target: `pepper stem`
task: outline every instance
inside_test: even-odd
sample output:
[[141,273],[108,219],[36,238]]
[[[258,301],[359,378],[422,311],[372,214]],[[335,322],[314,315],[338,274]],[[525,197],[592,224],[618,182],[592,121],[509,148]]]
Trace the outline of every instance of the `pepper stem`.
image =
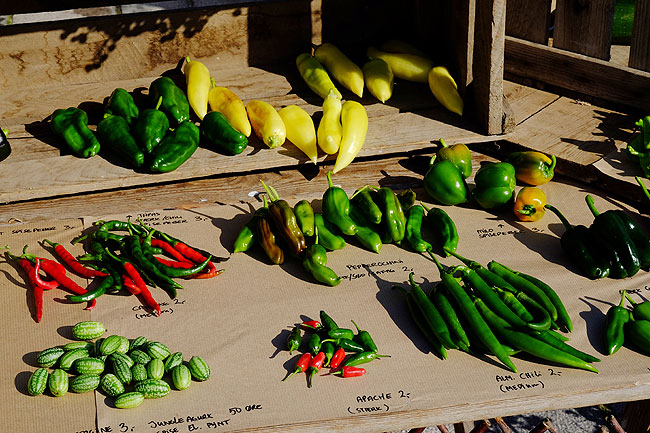
[[530,216],[534,215],[537,211],[535,207],[533,205],[527,204],[525,205],[524,205],[522,209],[517,210],[517,212],[523,215]]
[[550,157],[551,161],[552,161],[550,166],[549,166],[548,170],[551,171],[555,168],[557,160],[555,155],[550,155]]
[[625,289],[621,291],[622,295],[622,299],[620,304],[618,305],[621,307],[625,306],[624,305],[624,300],[626,299],[634,306],[638,305],[637,304],[630,296]]
[[265,191],[270,198],[272,202],[273,202],[279,199],[279,197],[274,195],[272,187],[268,187],[264,182],[265,181],[261,180],[260,181],[263,186],[265,190]]
[[548,209],[554,213],[560,220],[567,230],[571,229],[573,227],[572,226],[566,218],[558,209],[551,205],[548,204],[544,206],[546,207],[544,208]]
[[441,137],[439,140],[440,144],[444,147],[442,148],[446,147],[450,147],[449,146]]
[[354,320],[351,320],[351,321],[354,325],[356,327],[357,333],[361,332],[361,330],[358,326]]
[[164,97],[160,96],[155,107],[156,110],[159,110],[160,105],[161,106],[163,99],[163,98]]
[[210,77],[211,87],[212,88],[213,88],[217,87],[216,82],[214,78],[215,77]]
[[47,239],[43,239],[43,243],[44,242],[50,246],[54,248],[56,248],[57,245],[60,245]]
[[332,176],[332,172],[330,171],[328,171],[327,176],[329,187],[333,187],[334,185],[331,176]]
[[476,269],[482,267],[482,265],[481,264],[477,262],[464,257],[460,255],[454,251],[450,250],[451,249],[444,248],[444,251],[455,257],[465,264],[467,266],[472,269]]
[[437,154],[434,154],[431,158],[429,162],[429,167],[432,167],[434,165],[436,157],[437,157]]
[[441,275],[444,271],[444,270],[441,264],[435,256],[431,251],[432,250],[427,250],[427,252],[429,255],[434,261]]
[[188,64],[190,61],[190,57],[188,56],[186,56],[185,59]]
[[599,215],[601,213],[596,209],[593,197],[591,195],[587,195],[585,198],[587,204],[594,217]]
[[353,193],[350,197],[350,199],[354,198],[357,195],[369,189],[371,189],[370,185],[365,185],[365,186],[359,189]]
[[639,176],[635,176],[635,178],[641,187],[647,199],[650,200],[650,193],[647,188],[644,184]]

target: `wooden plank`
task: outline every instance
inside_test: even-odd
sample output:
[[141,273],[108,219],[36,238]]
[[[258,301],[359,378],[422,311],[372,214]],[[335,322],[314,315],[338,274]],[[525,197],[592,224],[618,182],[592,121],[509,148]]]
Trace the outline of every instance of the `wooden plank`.
[[636,0],[635,7],[634,23],[630,48],[629,66],[633,68],[639,69],[650,72],[650,26],[647,25],[650,23],[650,0]]
[[611,38],[615,0],[593,0],[589,1],[579,0],[557,0],[553,37],[553,45],[558,48],[604,60],[609,59],[610,53]]
[[503,98],[503,70],[506,4],[505,0],[491,0],[476,2],[476,21],[474,45],[474,57],[473,64],[474,70],[472,86],[474,107],[481,124],[489,134],[499,134],[503,132],[504,119]]
[[[47,0],[24,0],[19,2],[10,2],[8,1],[0,2],[0,15],[6,15],[32,13],[58,11],[76,9],[89,8],[89,2],[82,0],[62,0],[54,2]],[[94,0],[91,7],[102,7],[119,5],[125,2],[122,0]],[[128,4],[144,4],[153,2],[158,0],[130,0]]]
[[650,73],[618,65],[613,65],[607,62],[564,51],[553,47],[548,47],[511,37],[506,37],[505,48],[506,54],[505,69],[511,79],[516,77],[530,79],[578,92],[586,95],[626,106],[647,110],[650,105]]
[[560,98],[558,95],[541,90],[519,84],[504,79],[504,95],[507,99],[514,113],[515,123],[520,124],[533,115],[539,112],[553,102]]
[[529,41],[544,44],[548,43],[551,21],[551,6],[552,0],[508,0],[507,4],[506,19],[506,34],[515,37]]

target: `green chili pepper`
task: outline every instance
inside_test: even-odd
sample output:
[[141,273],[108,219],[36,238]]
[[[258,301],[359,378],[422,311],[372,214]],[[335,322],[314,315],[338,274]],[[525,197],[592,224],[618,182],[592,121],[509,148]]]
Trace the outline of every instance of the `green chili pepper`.
[[11,153],[11,148],[10,143],[7,137],[9,135],[9,131],[6,129],[0,129],[0,161],[5,160]]
[[420,331],[431,345],[436,355],[442,359],[447,359],[447,352],[444,346],[429,327],[429,326],[420,310],[415,303],[412,294],[404,289],[403,287],[397,286],[393,286],[392,289],[398,289],[405,297],[408,310],[412,320]]
[[331,342],[335,345],[343,349],[347,352],[362,352],[365,350],[362,345],[353,340],[344,338],[338,338],[334,339],[330,339],[322,340],[323,343],[327,342]]
[[294,326],[291,331],[287,339],[286,344],[287,350],[289,350],[289,354],[291,355],[293,351],[299,349],[302,342],[302,336],[300,326]]
[[379,358],[390,357],[390,355],[380,355],[375,352],[369,351],[363,351],[365,352],[358,353],[352,356],[345,361],[342,365],[342,367],[349,366],[355,366],[367,363]]
[[339,327],[335,321],[323,310],[321,310],[319,314],[320,320],[326,333],[329,333],[329,331],[336,329],[340,328]]
[[537,311],[537,321],[526,322],[526,326],[534,330],[548,330],[551,326],[551,318],[547,310],[531,297],[520,290],[515,296],[527,309],[533,316],[535,320],[536,313]]
[[104,277],[100,283],[92,290],[82,295],[66,295],[66,298],[72,302],[77,303],[86,302],[96,298],[106,293],[108,289],[112,287],[114,282],[113,277],[109,274],[108,276]]
[[436,154],[430,159],[429,168],[423,179],[423,186],[428,195],[441,204],[450,205],[456,205],[467,202],[468,190],[463,176],[456,166],[450,161],[446,160],[436,161]]
[[144,271],[150,274],[156,281],[168,294],[173,299],[175,299],[177,292],[177,288],[182,289],[182,286],[160,271],[154,263],[155,259],[149,255],[142,248],[139,236],[134,235],[126,237],[126,243],[129,254]]
[[160,172],[164,173],[172,171],[176,169],[190,158],[198,148],[199,138],[199,127],[188,121],[182,123],[175,129],[166,135],[164,139],[155,148],[151,154],[151,160],[149,164],[149,169],[154,172]]
[[516,185],[515,168],[510,164],[506,162],[492,163],[488,162],[481,166],[475,175],[474,179],[475,187],[472,191],[472,197],[483,209],[493,209],[508,203],[512,198]]
[[463,177],[466,179],[470,177],[472,172],[472,164],[471,153],[469,149],[465,144],[459,143],[450,146],[442,139],[438,139],[442,147],[437,153],[437,157],[439,161],[446,160],[452,162],[457,168]]
[[533,316],[519,300],[514,293],[507,291],[501,289],[497,287],[492,287],[501,299],[520,319],[526,323],[531,322],[535,319]]
[[406,219],[400,203],[396,195],[392,189],[388,187],[380,187],[377,191],[378,204],[382,210],[383,216],[383,223],[391,236],[392,241],[399,244],[405,236],[406,226]]
[[309,201],[305,200],[301,200],[295,204],[293,210],[300,229],[304,235],[312,237],[315,234],[314,211]]
[[337,328],[329,331],[327,333],[328,338],[335,339],[341,338],[348,339],[353,339],[354,337],[354,332],[352,329],[344,328]]
[[624,225],[633,243],[637,250],[641,269],[647,269],[650,265],[650,240],[644,230],[625,212],[621,210],[614,210],[613,212],[617,214]]
[[361,330],[353,319],[352,322],[357,330],[357,334],[352,338],[356,341],[363,346],[366,351],[377,352],[378,349],[372,337],[369,332],[365,330]]
[[201,135],[211,146],[230,155],[236,155],[242,153],[248,144],[248,140],[246,136],[232,127],[225,115],[217,111],[211,111],[206,114],[202,120],[200,126]]
[[326,251],[324,247],[318,244],[313,244],[307,248],[304,254],[302,262],[303,266],[317,281],[330,286],[335,286],[339,284],[341,280],[339,276],[330,268],[326,266]]
[[255,222],[255,235],[258,240],[260,245],[273,264],[282,264],[284,261],[284,252],[278,245],[269,220],[268,217],[268,205],[265,197],[263,197],[264,203],[263,208],[267,209],[267,210],[258,214],[258,217]]
[[375,202],[371,194],[371,187],[367,185],[356,191],[350,198],[351,204],[355,206],[363,212],[369,222],[373,224],[379,224],[382,219],[382,212],[378,205]]
[[427,225],[432,231],[438,245],[441,245],[443,251],[446,256],[450,256],[450,251],[455,253],[459,240],[459,235],[455,223],[443,209],[439,208],[433,208],[429,209],[425,207],[427,211],[426,220]]
[[398,200],[404,212],[408,211],[412,207],[415,205],[416,198],[416,194],[413,190],[409,188],[409,189],[401,191],[396,194]]
[[446,252],[457,258],[467,266],[476,271],[483,280],[491,287],[497,287],[515,294],[518,291],[512,285],[501,277],[475,261],[466,258],[451,250],[445,249]]
[[281,199],[273,187],[268,187],[262,180],[261,182],[264,188],[272,201],[268,208],[269,219],[273,222],[274,226],[282,239],[291,249],[294,254],[298,255],[307,248],[304,236],[299,226],[292,208],[285,200]]
[[561,246],[564,251],[583,274],[593,279],[604,278],[608,276],[610,272],[610,265],[606,259],[604,253],[598,250],[595,241],[587,227],[583,225],[572,226],[560,211],[553,206],[547,204],[545,207],[555,213],[565,227],[565,231],[562,235],[560,240]]
[[506,366],[515,373],[517,369],[508,356],[495,336],[477,310],[474,304],[469,296],[450,272],[446,272],[435,256],[430,251],[429,254],[434,261],[439,271],[442,280],[468,324],[472,331],[491,352]]
[[346,244],[345,239],[334,232],[336,228],[331,226],[329,222],[323,218],[323,214],[315,213],[314,216],[314,221],[315,229],[318,234],[318,243],[330,251],[337,250],[344,248]]
[[626,296],[626,292],[624,289],[621,293],[621,298],[620,303],[609,308],[606,314],[605,337],[605,342],[607,354],[611,355],[618,351],[623,345],[625,340],[624,329],[624,325],[631,320],[630,311],[624,307]]
[[446,323],[436,307],[427,296],[418,284],[415,283],[413,277],[413,271],[409,275],[409,280],[411,287],[411,293],[416,304],[422,313],[430,328],[443,345],[448,349],[457,349],[458,347],[453,341]]
[[256,242],[256,232],[257,220],[261,217],[265,217],[268,213],[268,207],[262,206],[254,212],[252,218],[243,226],[233,244],[233,252],[244,252],[249,250]]
[[567,344],[554,336],[548,331],[531,331],[531,335],[547,344],[570,354],[589,363],[600,362],[600,359],[579,350]]
[[532,276],[516,271],[515,273],[534,284],[544,292],[555,307],[558,315],[557,321],[559,325],[563,326],[568,332],[572,332],[573,326],[571,319],[563,303],[557,294],[552,288],[542,281]]
[[646,320],[650,321],[650,301],[646,301],[639,303],[635,302],[629,295],[626,291],[623,291],[624,295],[627,299],[633,306],[632,311],[632,317],[636,320]]
[[354,238],[359,241],[363,247],[378,254],[383,246],[383,243],[379,234],[375,232],[370,223],[367,219],[365,214],[361,210],[356,203],[351,203],[349,215],[357,228],[357,231]]
[[424,215],[424,209],[421,205],[411,207],[408,211],[408,215],[405,232],[405,237],[411,248],[418,252],[424,252],[432,248],[431,244],[422,239],[421,232],[422,222]]
[[452,339],[461,351],[469,352],[470,342],[466,332],[465,331],[452,304],[443,291],[437,288],[432,290],[429,296],[434,305],[440,313],[448,327],[449,330],[452,335]]
[[175,127],[190,120],[189,102],[183,90],[178,87],[170,77],[160,77],[152,82],[149,89],[149,98],[150,106],[154,107],[162,96],[162,103],[159,109],[165,113],[169,120],[170,126]]
[[78,108],[72,107],[65,109],[58,109],[52,114],[50,123],[52,131],[58,135],[66,144],[73,153],[82,158],[88,158],[96,155],[100,149],[100,143],[92,132],[88,127],[88,118],[86,112]]
[[474,303],[477,309],[485,320],[494,331],[505,343],[537,357],[563,365],[582,369],[598,373],[598,370],[588,363],[570,354],[541,341],[523,332],[513,330],[506,321],[502,319],[490,310],[480,298],[475,298]]
[[650,321],[644,320],[631,320],[624,324],[624,336],[625,342],[646,355],[650,355]]
[[329,365],[336,350],[336,348],[331,342],[327,341],[328,342],[324,342],[321,346],[321,350],[325,355],[325,361],[323,365],[325,367],[329,366]]
[[126,120],[129,126],[139,117],[139,110],[133,99],[133,98],[129,92],[122,88],[116,88],[111,94],[106,103],[104,111],[104,118],[113,115],[120,116]]
[[321,348],[321,346],[324,341],[322,341],[320,335],[317,333],[312,333],[308,339],[307,343],[307,347],[308,351],[309,352],[313,355],[314,355],[318,354]]
[[591,195],[586,195],[586,201],[588,206],[595,218],[590,228],[593,232],[595,236],[602,240],[616,252],[627,277],[630,277],[636,274],[640,268],[639,253],[629,233],[625,223],[621,219],[618,213],[612,210],[600,214],[595,207],[594,200]]
[[351,236],[355,235],[357,231],[357,227],[349,216],[350,204],[347,194],[343,189],[334,185],[331,177],[332,173],[330,170],[327,175],[329,186],[323,195],[322,202],[322,209],[324,218],[338,227],[343,234]]
[[131,126],[131,133],[137,143],[144,152],[148,154],[152,152],[155,147],[161,142],[169,130],[169,121],[166,115],[158,109],[162,102],[162,96],[158,101],[156,107],[143,110]]

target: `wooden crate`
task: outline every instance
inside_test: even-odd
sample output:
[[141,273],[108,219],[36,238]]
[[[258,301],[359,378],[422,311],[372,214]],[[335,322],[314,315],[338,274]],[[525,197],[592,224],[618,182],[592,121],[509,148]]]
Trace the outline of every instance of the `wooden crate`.
[[[367,95],[361,99],[369,114],[370,126],[366,144],[357,158],[364,159],[434,149],[439,138],[445,137],[449,143],[491,141],[512,126],[503,93],[503,55],[505,28],[505,0],[428,2],[417,0],[403,2],[356,0],[289,0],[270,2],[248,2],[227,6],[96,17],[0,27],[0,79],[3,89],[3,103],[0,107],[0,123],[11,131],[12,155],[2,163],[0,198],[2,203],[216,176],[292,167],[314,173],[305,156],[291,144],[270,151],[254,137],[243,154],[230,158],[202,146],[189,161],[173,173],[155,175],[131,169],[101,156],[85,160],[72,156],[51,133],[47,119],[55,109],[78,105],[88,112],[92,128],[101,118],[103,102],[117,86],[132,91],[137,101],[146,94],[149,83],[162,74],[168,74],[183,86],[181,67],[185,55],[205,63],[218,84],[232,88],[245,102],[259,98],[279,107],[290,104],[302,105],[318,121],[322,101],[308,89],[295,70],[295,57],[323,41],[334,41],[358,63],[365,61],[365,47],[391,37],[414,42],[452,70],[466,103],[466,113],[462,118],[447,112],[436,102],[426,85],[398,81],[393,98],[383,105]],[[86,6],[82,1],[48,2],[31,0],[12,4],[4,1],[0,13],[34,12]],[[333,164],[333,156],[320,156],[319,165]],[[102,0],[100,6],[121,4],[116,0]],[[348,91],[343,98],[354,98]]]
[[644,116],[650,108],[650,5],[650,0],[636,0],[633,29],[629,49],[629,63],[625,65],[609,61],[612,45],[612,23],[614,12],[615,0],[508,0],[505,52],[505,64],[506,78],[514,80],[531,80],[574,92],[641,111]]

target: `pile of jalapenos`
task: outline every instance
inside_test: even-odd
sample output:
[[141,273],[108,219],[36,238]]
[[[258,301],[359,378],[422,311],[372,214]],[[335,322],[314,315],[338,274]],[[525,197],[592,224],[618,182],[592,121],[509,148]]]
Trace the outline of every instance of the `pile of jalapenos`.
[[[606,314],[606,318],[605,343],[607,355],[615,354],[624,344],[633,349],[650,356],[650,301],[636,302],[632,298],[624,289],[621,293],[621,299],[619,304],[616,304],[609,308]],[[631,310],[625,307],[626,300],[631,304],[632,308]]]
[[295,360],[294,369],[282,381],[300,373],[306,373],[308,387],[312,386],[314,376],[318,374],[324,366],[330,369],[329,374],[345,377],[359,377],[366,373],[365,368],[357,366],[369,363],[373,360],[391,356],[378,354],[378,349],[373,339],[368,331],[360,329],[356,322],[352,320],[357,332],[349,328],[341,328],[325,311],[320,310],[320,321],[316,320],[305,321],[294,326],[286,340],[286,348],[291,356],[295,350],[303,353]]
[[506,369],[516,372],[516,367],[510,357],[520,352],[557,364],[599,373],[590,363],[599,362],[598,358],[578,350],[568,344],[568,338],[557,330],[572,332],[572,322],[561,300],[553,289],[535,277],[511,269],[495,261],[491,261],[486,267],[452,252],[454,256],[462,261],[463,265],[445,269],[433,254],[430,254],[439,271],[441,280],[428,294],[415,282],[413,273],[409,275],[410,291],[400,286],[393,286],[403,293],[412,319],[440,358],[447,359],[447,350],[456,349],[475,355],[490,354],[495,356]]
[[[350,198],[342,187],[334,185],[330,171],[327,175],[329,185],[323,195],[321,210],[316,212],[308,201],[302,199],[292,208],[286,201],[281,199],[274,188],[262,183],[271,202],[264,196],[264,205],[255,211],[249,221],[240,231],[233,244],[233,252],[247,252],[255,245],[261,246],[267,258],[274,264],[282,264],[287,256],[299,258],[307,272],[317,281],[326,285],[334,286],[340,284],[340,278],[327,264],[327,252],[342,249],[350,241],[369,251],[379,253],[384,243],[393,243],[420,253],[437,249],[440,254],[456,250],[458,243],[458,232],[453,221],[445,211],[439,208],[429,209],[415,202],[415,194],[411,189],[396,194],[391,188],[366,185],[356,190]],[[434,246],[422,237],[425,225],[433,237]]]

